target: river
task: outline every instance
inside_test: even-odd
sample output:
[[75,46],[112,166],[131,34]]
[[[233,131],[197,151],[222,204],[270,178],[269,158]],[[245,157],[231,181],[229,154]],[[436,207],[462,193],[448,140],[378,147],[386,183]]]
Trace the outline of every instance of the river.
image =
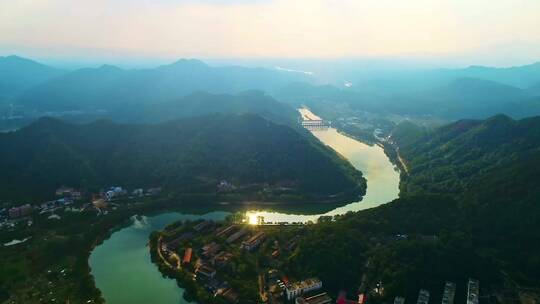
[[[215,211],[201,215],[196,215],[177,212],[168,212],[157,215],[145,217],[141,220],[134,220],[132,225],[114,232],[111,237],[95,248],[90,257],[89,263],[97,286],[109,304],[129,303],[133,304],[152,303],[186,303],[183,299],[183,290],[177,286],[175,281],[163,277],[156,266],[151,262],[147,244],[149,235],[152,231],[162,229],[168,224],[178,220],[203,218],[217,220],[222,219],[229,213],[225,212]],[[350,203],[321,214],[303,214],[299,211],[289,213],[272,211],[271,209],[261,210],[255,209],[245,212],[250,223],[256,223],[262,216],[266,222],[300,222],[315,221],[320,215],[327,215],[331,216],[374,207],[392,200],[398,197],[399,189],[399,173],[384,153],[383,149],[377,145],[370,146],[340,133],[334,127],[326,130],[311,131],[319,140],[329,146],[349,160],[354,167],[363,172],[367,182],[367,192],[361,201]],[[317,118],[317,116],[306,109],[299,110],[303,117]],[[306,206],[307,211],[311,206]]]

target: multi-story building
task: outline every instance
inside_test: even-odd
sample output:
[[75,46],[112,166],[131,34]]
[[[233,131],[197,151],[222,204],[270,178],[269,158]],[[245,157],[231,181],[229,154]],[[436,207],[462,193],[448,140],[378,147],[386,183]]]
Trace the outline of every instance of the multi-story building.
[[446,282],[445,285],[443,293],[442,304],[453,304],[454,302],[455,293],[456,287],[455,283],[451,282]]
[[479,298],[479,281],[474,279],[469,279],[468,284],[467,303],[468,304],[478,304]]
[[288,301],[289,300],[291,300],[305,293],[316,290],[322,288],[322,281],[319,280],[315,278],[311,278],[303,281],[297,282],[292,283],[287,285],[285,289]]
[[426,289],[422,289],[419,291],[419,295],[417,300],[417,304],[428,304],[429,302],[430,295],[429,291],[425,290]]

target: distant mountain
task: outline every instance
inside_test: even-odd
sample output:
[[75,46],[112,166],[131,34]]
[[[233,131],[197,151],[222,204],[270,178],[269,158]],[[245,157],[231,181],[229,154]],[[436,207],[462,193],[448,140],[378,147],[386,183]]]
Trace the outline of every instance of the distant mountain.
[[65,72],[27,59],[16,56],[8,56],[6,57],[0,57],[0,102],[5,101],[9,98],[11,98],[29,88],[44,82],[60,75]]
[[345,106],[355,110],[364,111],[375,113],[408,115],[431,116],[452,120],[467,118],[483,119],[498,113],[502,113],[517,118],[540,115],[540,98],[535,98],[535,94],[530,91],[492,81],[475,78],[458,78],[444,85],[429,89],[410,92],[392,92],[378,91],[371,88],[343,89],[331,86],[316,86],[309,84],[291,84],[275,95],[278,100],[294,104],[303,103],[328,116],[332,117],[332,113],[341,107]]
[[204,92],[197,92],[181,98],[171,101],[149,105],[142,105],[134,107],[121,107],[111,112],[110,119],[123,122],[145,122],[150,123],[161,122],[189,117],[213,114],[256,114],[277,123],[290,125],[296,124],[299,114],[294,108],[286,104],[278,102],[274,99],[260,91],[247,91],[235,95],[225,94],[212,94]]
[[459,75],[459,77],[471,77],[494,81],[521,88],[526,88],[536,83],[540,82],[540,62],[532,64],[506,68],[497,68],[478,66],[473,66],[459,70],[449,71],[450,74]]
[[353,88],[368,88],[396,93],[402,93],[427,90],[445,85],[457,79],[464,78],[475,78],[492,81],[523,89],[525,89],[540,82],[540,62],[532,64],[506,68],[500,68],[480,66],[471,66],[466,68],[444,69],[409,69],[401,70],[398,68],[379,71],[375,71],[368,73],[360,70],[347,76],[353,84]]
[[247,90],[259,90],[270,91],[283,86],[290,82],[300,80],[309,81],[308,76],[259,68],[249,68],[233,66],[221,67],[211,67],[198,60],[180,60],[175,63],[152,69],[126,70],[110,66],[104,66],[93,69],[83,69],[71,72],[42,84],[28,91],[17,99],[19,103],[30,109],[59,111],[61,110],[108,109],[116,107],[140,104],[152,104],[164,102],[179,98],[197,91],[204,91],[217,94],[228,93],[235,93]]
[[301,135],[290,127],[274,124],[256,115],[211,115],[152,125],[119,125],[106,120],[84,125],[74,125],[50,118],[43,118],[29,126],[12,133],[0,134],[0,167],[1,199],[26,199],[34,201],[50,197],[56,186],[69,185],[95,191],[104,187],[119,185],[131,188],[161,186],[169,193],[216,193],[219,180],[226,180],[249,194],[254,195],[253,199],[264,199],[264,192],[272,199],[279,199],[279,190],[291,200],[322,200],[358,197],[365,189],[365,182],[360,173],[313,137]]
[[414,94],[409,96],[412,108],[416,99],[421,106],[425,106],[425,114],[432,114],[454,119],[465,118],[485,118],[499,113],[503,113],[517,118],[540,114],[540,106],[535,108],[524,107],[524,102],[529,100],[531,97],[525,90],[492,81],[475,78],[460,78],[447,85],[439,88]]
[[540,82],[527,88],[527,93],[532,96],[539,97],[540,97]]

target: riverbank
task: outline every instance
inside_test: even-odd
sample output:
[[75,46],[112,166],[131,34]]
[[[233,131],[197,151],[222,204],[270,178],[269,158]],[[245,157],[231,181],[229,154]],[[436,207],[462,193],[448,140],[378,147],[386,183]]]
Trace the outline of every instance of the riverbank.
[[[15,273],[29,280],[12,279],[8,282],[1,282],[0,294],[4,300],[29,303],[37,302],[40,298],[52,301],[62,299],[92,303],[104,303],[105,300],[97,286],[89,264],[89,259],[94,249],[104,243],[110,236],[132,224],[131,217],[138,214],[152,214],[184,208],[200,214],[208,210],[222,209],[231,211],[249,207],[256,208],[287,209],[290,204],[277,201],[244,201],[238,195],[232,200],[230,196],[202,195],[185,194],[177,197],[147,198],[137,202],[129,200],[115,202],[114,209],[110,208],[100,213],[93,209],[76,213],[57,210],[58,219],[49,219],[47,215],[34,217],[34,225],[18,229],[16,234],[6,232],[2,239],[6,239],[6,244],[14,238],[26,239],[28,235],[34,236],[25,242],[7,246],[0,256],[5,269],[3,277],[12,278]],[[319,208],[334,208],[328,203],[322,203]],[[55,287],[55,292],[47,293],[51,285]],[[301,205],[300,201],[293,205]],[[33,257],[27,261],[28,256]],[[227,203],[222,202],[227,198]],[[27,292],[32,289],[32,293]]]
[[[293,282],[308,279],[309,270],[292,272],[288,259],[293,255],[307,228],[302,226],[262,226],[234,223],[229,220],[219,221],[202,220],[191,222],[180,222],[172,223],[160,231],[153,232],[150,237],[150,249],[152,260],[163,274],[177,282],[178,286],[183,287],[185,300],[193,300],[199,303],[235,303],[239,301],[266,302],[270,300],[275,303],[286,301],[286,288],[292,290]],[[318,287],[318,292],[323,291]]]
[[99,246],[116,232],[132,224],[130,218],[135,215],[169,210],[180,207],[178,202],[163,198],[149,198],[137,202],[127,201],[119,201],[115,203],[115,208],[101,214],[94,209],[78,212],[64,211],[58,210],[55,214],[59,217],[50,219],[48,214],[38,215],[33,216],[31,225],[26,223],[16,226],[13,231],[1,230],[0,235],[0,240],[6,240],[16,238],[27,240],[4,248],[0,252],[1,275],[0,286],[0,302],[31,303],[63,301],[86,303],[104,303],[105,301],[95,283],[89,264],[89,258],[94,249]]
[[[195,220],[201,218],[219,220],[226,216],[222,213],[210,213],[202,215],[193,215],[216,210],[241,210],[250,223],[257,223],[259,218],[269,222],[316,222],[319,217],[327,219],[341,214],[375,207],[393,200],[399,195],[399,175],[380,146],[370,146],[346,136],[329,127],[327,131],[316,131],[312,133],[323,143],[333,149],[352,164],[354,168],[363,172],[367,182],[367,192],[361,201],[353,198],[346,204],[303,204],[299,203],[285,204],[271,200],[261,201],[230,201],[222,199],[208,204],[198,204],[197,208],[187,209],[183,213],[169,212],[148,218],[149,225],[143,229],[131,226],[115,233],[109,240],[94,250],[91,260],[93,270],[92,274],[97,282],[97,286],[102,289],[103,295],[112,304],[127,302],[140,304],[159,300],[164,303],[175,302],[185,303],[182,299],[183,288],[178,288],[175,280],[163,279],[155,264],[151,262],[150,252],[146,246],[148,238],[152,231],[163,229],[167,225],[179,220]],[[127,287],[134,292],[127,294],[120,292]],[[127,258],[130,262],[128,269],[123,263]],[[204,205],[205,211],[196,210]],[[199,202],[205,202],[200,198]]]

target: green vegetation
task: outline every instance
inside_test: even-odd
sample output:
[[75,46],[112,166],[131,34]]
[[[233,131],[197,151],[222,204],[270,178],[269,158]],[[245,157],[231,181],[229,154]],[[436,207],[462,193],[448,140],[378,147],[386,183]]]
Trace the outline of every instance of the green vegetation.
[[48,219],[50,213],[40,214],[34,214],[31,219],[32,225],[27,224],[27,219],[23,219],[13,228],[0,230],[0,243],[4,244],[15,239],[21,240],[28,238],[24,243],[5,247],[0,250],[0,303],[8,300],[20,303],[64,302],[68,300],[72,303],[86,303],[90,300],[94,303],[102,303],[101,294],[95,286],[88,264],[88,260],[91,250],[105,240],[115,228],[129,222],[129,218],[135,214],[163,209],[178,206],[179,202],[152,198],[152,202],[145,200],[136,202],[128,201],[118,201],[115,210],[99,216],[93,208],[88,208],[83,211],[64,211],[58,210],[54,213],[61,219]]
[[[141,187],[146,188],[160,186],[167,192],[174,195],[187,193],[222,194],[231,198],[289,201],[338,201],[357,197],[365,192],[365,181],[360,173],[344,160],[309,134],[302,135],[289,127],[272,123],[257,115],[239,115],[198,117],[154,125],[119,125],[104,120],[85,125],[73,125],[49,118],[43,119],[19,131],[0,135],[0,171],[2,171],[0,197],[7,199],[38,201],[46,199],[61,185],[69,185],[90,191],[94,191],[113,185],[120,185],[131,189]],[[217,187],[221,181],[227,181],[224,188]]]
[[[390,301],[395,296],[405,296],[409,299],[415,299],[420,288],[426,288],[431,291],[434,301],[439,301],[445,280],[458,283],[456,302],[463,301],[465,282],[470,276],[481,280],[483,295],[500,297],[506,301],[518,298],[518,293],[528,287],[540,286],[539,236],[540,226],[540,176],[537,169],[540,164],[540,118],[533,118],[516,121],[504,116],[498,116],[482,121],[460,121],[428,133],[407,125],[407,131],[394,132],[394,140],[400,143],[400,151],[409,166],[409,175],[402,173],[401,198],[377,208],[340,217],[334,222],[327,221],[311,227],[302,242],[294,263],[299,269],[307,268],[318,275],[335,292],[342,290],[368,292],[374,301]],[[385,292],[377,293],[373,290],[381,281]]]

